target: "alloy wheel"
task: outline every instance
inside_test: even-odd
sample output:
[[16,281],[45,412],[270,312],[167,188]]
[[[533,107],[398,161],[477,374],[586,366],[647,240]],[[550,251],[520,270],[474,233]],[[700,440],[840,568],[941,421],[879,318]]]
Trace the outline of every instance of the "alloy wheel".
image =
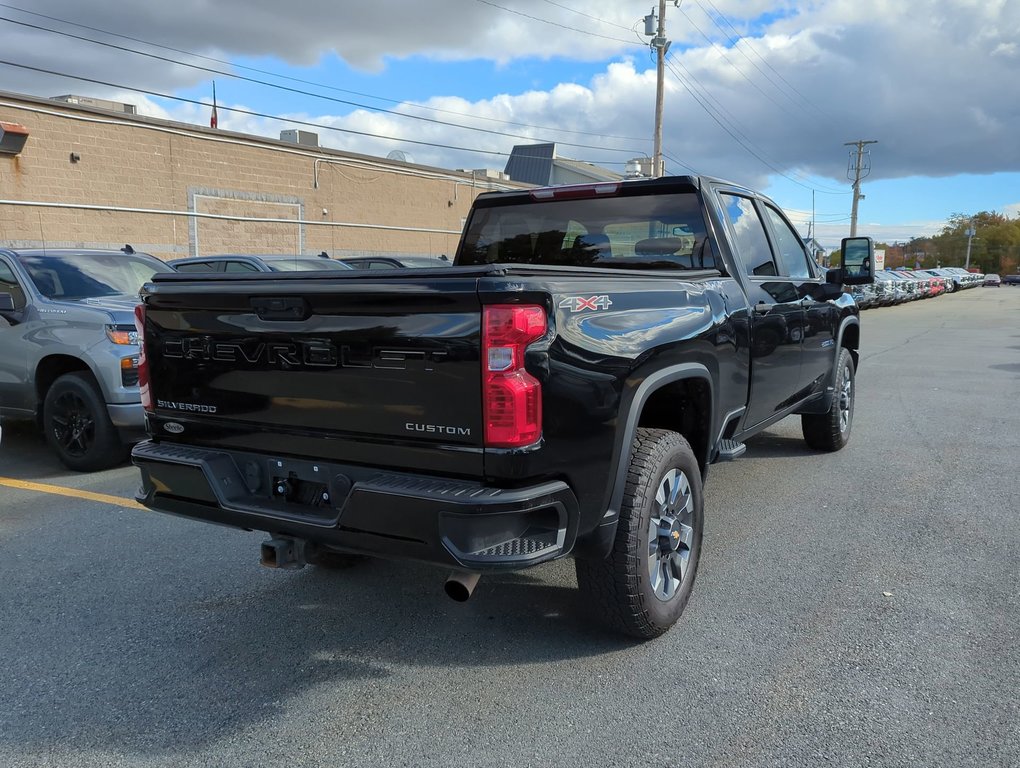
[[94,417],[84,399],[74,392],[63,392],[53,403],[52,428],[55,439],[60,448],[72,457],[81,457],[88,453],[95,440],[95,422]]
[[694,503],[689,480],[681,470],[673,468],[660,481],[648,529],[648,569],[649,581],[656,598],[666,602],[675,596],[690,569],[691,549],[694,539],[693,521]]

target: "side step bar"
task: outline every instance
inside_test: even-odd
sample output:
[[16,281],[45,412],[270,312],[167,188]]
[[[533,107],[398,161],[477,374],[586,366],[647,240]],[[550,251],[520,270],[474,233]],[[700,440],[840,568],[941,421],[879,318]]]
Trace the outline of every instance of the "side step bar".
[[718,444],[718,448],[719,452],[718,461],[731,461],[736,459],[743,455],[746,451],[746,444],[728,439],[721,439]]

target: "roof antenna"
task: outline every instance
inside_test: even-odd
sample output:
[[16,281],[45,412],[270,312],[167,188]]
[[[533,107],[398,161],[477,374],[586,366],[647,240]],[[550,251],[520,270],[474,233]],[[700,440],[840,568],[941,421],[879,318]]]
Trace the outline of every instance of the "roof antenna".
[[120,250],[124,253],[128,255],[134,254],[136,252],[130,244],[125,244]]
[[44,234],[43,222],[41,213],[41,209],[37,209],[39,219],[40,231],[40,237],[43,251],[45,252],[47,248],[46,242]]
[[328,259],[329,257],[326,251],[322,251],[318,256],[322,258],[326,258]]

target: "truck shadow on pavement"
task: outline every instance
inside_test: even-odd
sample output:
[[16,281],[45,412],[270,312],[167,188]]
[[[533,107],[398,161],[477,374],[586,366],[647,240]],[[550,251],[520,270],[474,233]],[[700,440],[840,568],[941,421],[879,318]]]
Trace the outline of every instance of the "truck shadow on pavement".
[[787,458],[817,455],[818,453],[807,446],[799,431],[799,424],[796,425],[797,433],[793,433],[786,424],[782,424],[783,432],[767,430],[754,436],[747,441],[747,456],[757,458]]
[[[3,420],[2,425],[2,436],[0,436],[0,474],[28,480],[45,480],[65,476],[69,474],[76,475],[80,474],[64,467],[55,454],[46,443],[43,434],[33,422]],[[129,461],[125,460],[120,466],[128,466]]]
[[536,571],[484,577],[468,604],[453,603],[442,592],[444,569],[372,560],[347,570],[266,571],[255,564],[259,534],[246,534],[135,512],[105,513],[109,524],[144,530],[161,549],[129,548],[100,536],[81,545],[88,553],[66,553],[66,564],[41,577],[39,570],[0,568],[7,583],[0,600],[5,615],[19,617],[0,637],[0,653],[9,663],[0,667],[6,705],[0,713],[0,753],[99,749],[106,752],[163,756],[193,752],[277,717],[320,687],[338,716],[355,716],[370,699],[375,712],[397,706],[406,687],[420,684],[421,668],[448,668],[473,687],[485,687],[487,678],[517,676],[500,668],[598,656],[633,648],[634,643],[611,633],[584,612],[569,561],[549,564]]

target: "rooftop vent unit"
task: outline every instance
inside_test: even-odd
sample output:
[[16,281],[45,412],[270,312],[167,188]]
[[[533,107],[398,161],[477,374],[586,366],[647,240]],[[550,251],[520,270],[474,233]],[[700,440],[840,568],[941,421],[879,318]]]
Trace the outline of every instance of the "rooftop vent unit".
[[286,142],[311,147],[319,147],[319,138],[317,133],[296,129],[289,129],[280,131],[280,140]]
[[413,163],[414,161],[411,155],[402,150],[392,150],[385,156],[388,159],[406,163]]
[[70,104],[102,109],[110,111],[128,114],[137,114],[137,110],[136,105],[97,98],[69,94],[53,97],[52,100],[59,101]]
[[652,158],[648,157],[633,158],[627,161],[625,166],[624,177],[630,179],[648,177],[652,177]]
[[476,179],[510,180],[509,175],[502,171],[495,169],[483,168],[481,169],[458,169],[459,172],[472,175]]

